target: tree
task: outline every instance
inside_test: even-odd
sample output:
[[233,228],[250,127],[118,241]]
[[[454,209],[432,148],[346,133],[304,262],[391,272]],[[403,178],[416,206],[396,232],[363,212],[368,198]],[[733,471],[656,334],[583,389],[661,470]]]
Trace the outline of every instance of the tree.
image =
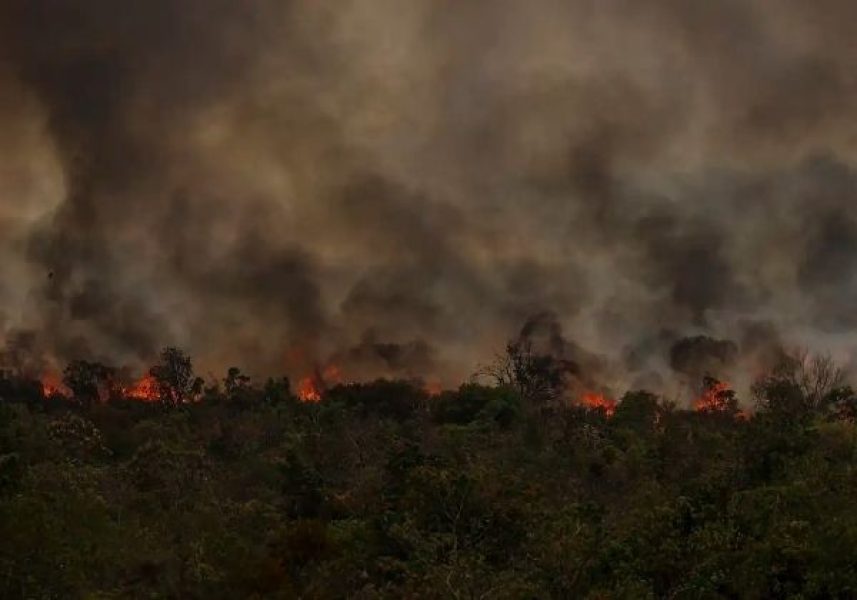
[[238,367],[232,367],[228,369],[226,377],[223,380],[225,396],[228,403],[235,408],[246,407],[251,404],[258,395],[257,391],[251,384],[250,377],[242,373]]
[[411,417],[425,405],[427,394],[422,388],[409,381],[380,379],[373,382],[340,384],[328,389],[324,399],[332,403],[340,402],[356,414],[363,416],[374,416],[402,421]]
[[838,367],[830,356],[825,354],[813,355],[806,351],[798,351],[791,355],[785,356],[768,378],[769,382],[774,381],[791,387],[800,392],[808,406],[819,407],[823,402],[826,396],[843,385],[845,376],[843,371]]
[[155,379],[161,403],[167,406],[178,406],[191,400],[200,393],[204,382],[201,378],[195,377],[190,357],[180,350],[173,347],[163,349],[160,355],[160,363],[152,367],[149,372],[150,376]]
[[90,406],[101,399],[103,394],[109,389],[115,374],[115,369],[97,362],[91,362],[84,360],[72,360],[64,370],[63,379],[64,384],[72,391],[74,398],[86,406]]
[[238,367],[232,367],[228,369],[226,378],[224,380],[224,386],[226,394],[231,397],[234,397],[247,390],[250,382],[250,378],[242,373]]
[[508,427],[514,420],[520,410],[520,403],[516,392],[509,387],[489,387],[473,383],[463,384],[457,391],[445,391],[432,401],[431,406],[434,419],[439,423],[452,423],[460,425],[466,425],[476,421],[487,423],[494,422],[503,427]]
[[615,427],[626,427],[641,433],[649,434],[655,431],[661,409],[659,405],[657,395],[641,390],[626,393],[619,403],[612,418],[612,422]]
[[510,387],[516,390],[522,399],[540,404],[544,404],[560,396],[566,388],[566,376],[575,370],[573,363],[545,354],[536,353],[530,340],[522,339],[508,344],[505,353],[497,357],[494,363],[482,369],[477,375],[484,375],[491,379],[499,387]]
[[720,381],[713,377],[706,375],[703,379],[703,388],[700,396],[696,401],[695,408],[699,413],[722,414],[733,416],[738,412],[738,404],[735,392],[725,383]]

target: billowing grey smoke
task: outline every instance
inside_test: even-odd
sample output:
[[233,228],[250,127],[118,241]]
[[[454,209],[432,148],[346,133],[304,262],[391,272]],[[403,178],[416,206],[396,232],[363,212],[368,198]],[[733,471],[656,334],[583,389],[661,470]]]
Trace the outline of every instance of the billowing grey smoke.
[[716,2],[555,0],[399,1],[221,0],[5,0],[0,8],[0,332],[8,351],[57,364],[75,356],[143,366],[165,344],[184,346],[207,371],[237,364],[261,375],[336,360],[359,376],[420,374],[451,382],[466,376],[535,315],[553,314],[564,336],[600,359],[605,385],[656,383],[670,374],[670,348],[684,336],[735,340],[739,354],[767,363],[789,343],[829,349],[843,362],[852,362],[857,294],[857,176],[854,169],[857,120],[857,46],[852,41],[857,5],[843,0],[753,0]]

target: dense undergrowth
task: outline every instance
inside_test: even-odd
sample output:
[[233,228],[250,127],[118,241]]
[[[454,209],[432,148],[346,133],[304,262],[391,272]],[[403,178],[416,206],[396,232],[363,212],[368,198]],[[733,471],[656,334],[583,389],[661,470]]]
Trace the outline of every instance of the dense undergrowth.
[[857,596],[857,429],[853,420],[855,399],[849,388],[810,389],[788,376],[771,376],[756,385],[753,416],[740,416],[731,402],[704,412],[680,410],[643,391],[626,394],[609,418],[605,411],[524,399],[514,387],[468,384],[433,398],[411,383],[382,381],[333,387],[319,403],[300,403],[284,379],[257,386],[233,372],[222,385],[205,390],[194,402],[149,403],[119,398],[104,403],[43,396],[38,386],[6,374],[0,382],[0,598],[824,598]]

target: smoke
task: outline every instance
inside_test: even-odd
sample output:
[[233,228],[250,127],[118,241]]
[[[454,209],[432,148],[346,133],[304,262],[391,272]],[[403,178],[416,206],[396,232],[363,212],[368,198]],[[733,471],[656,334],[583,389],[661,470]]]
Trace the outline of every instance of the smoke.
[[[565,0],[447,2],[443,0],[349,0],[329,7],[307,0],[155,0],[122,4],[105,0],[6,0],[0,8],[0,335],[6,347],[26,349],[50,365],[78,357],[143,366],[166,344],[184,346],[206,370],[238,364],[259,375],[297,369],[296,362],[346,361],[363,376],[421,373],[451,382],[464,378],[534,315],[552,313],[565,337],[631,382],[656,382],[672,373],[670,348],[683,336],[733,339],[740,356],[757,356],[763,364],[789,343],[830,350],[844,362],[854,363],[857,233],[855,153],[857,118],[857,47],[852,43],[853,2],[752,0],[711,3]],[[768,341],[744,350],[760,324]]]
[[556,314],[549,312],[544,312],[533,316],[525,322],[513,344],[523,352],[530,355],[537,361],[541,358],[549,370],[554,370],[561,379],[566,392],[575,395],[587,391],[609,389],[609,385],[614,379],[607,364],[601,357],[591,354],[573,341],[566,338],[561,324]]
[[670,365],[676,371],[697,380],[706,375],[714,375],[732,366],[737,358],[738,350],[735,344],[728,340],[718,340],[705,336],[695,336],[678,340],[670,349]]

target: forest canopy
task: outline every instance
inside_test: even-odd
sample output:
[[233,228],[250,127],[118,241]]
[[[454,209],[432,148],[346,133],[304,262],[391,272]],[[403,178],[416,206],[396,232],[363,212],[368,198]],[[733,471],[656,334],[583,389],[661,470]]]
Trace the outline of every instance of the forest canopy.
[[552,365],[527,363],[511,349],[512,370],[492,381],[468,382],[453,390],[429,391],[420,382],[397,380],[334,384],[303,402],[286,378],[256,382],[236,368],[207,385],[196,376],[189,356],[167,348],[141,388],[118,387],[114,368],[87,362],[70,363],[57,389],[6,371],[0,379],[0,595],[4,598],[627,598],[851,597],[857,589],[857,481],[853,476],[857,454],[857,397],[827,360],[794,361],[758,379],[747,400],[711,377],[703,383],[708,402],[684,409],[648,391],[629,391],[610,406],[564,402],[551,392]]

